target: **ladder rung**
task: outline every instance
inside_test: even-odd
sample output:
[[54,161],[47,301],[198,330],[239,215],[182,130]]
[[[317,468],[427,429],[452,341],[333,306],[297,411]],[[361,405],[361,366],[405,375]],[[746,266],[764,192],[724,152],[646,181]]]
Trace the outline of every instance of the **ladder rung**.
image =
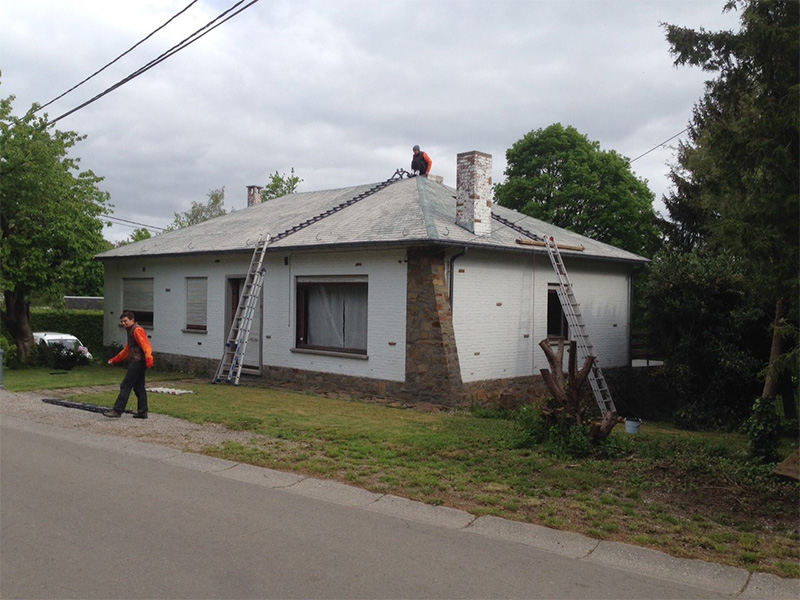
[[[268,235],[266,239],[260,239],[256,242],[246,278],[242,288],[237,309],[234,315],[223,353],[223,357],[220,361],[214,381],[218,382],[224,377],[228,383],[238,384],[242,366],[242,362],[246,349],[254,312],[259,300],[266,269],[262,265],[267,247],[272,238]],[[296,230],[302,228],[302,224],[292,229]]]
[[601,371],[580,309],[580,305],[575,296],[563,260],[553,237],[549,237],[544,240],[546,248],[554,270],[559,277],[560,285],[557,289],[559,299],[571,332],[584,356],[591,356],[593,360],[589,378],[591,387],[600,410],[604,414],[609,410],[616,410],[605,380]]

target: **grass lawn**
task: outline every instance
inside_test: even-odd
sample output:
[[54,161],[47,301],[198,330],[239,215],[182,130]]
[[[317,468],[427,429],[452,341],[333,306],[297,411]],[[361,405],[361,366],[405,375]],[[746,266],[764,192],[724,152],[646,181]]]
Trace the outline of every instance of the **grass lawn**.
[[[798,534],[798,483],[773,477],[770,466],[759,466],[747,461],[747,440],[743,435],[679,431],[663,423],[644,423],[638,435],[626,434],[622,425],[611,433],[619,451],[614,459],[569,459],[520,445],[522,435],[513,419],[480,417],[468,411],[427,413],[347,398],[332,398],[268,388],[203,384],[185,380],[175,385],[197,393],[183,396],[151,395],[150,410],[195,422],[222,423],[233,429],[261,434],[246,444],[231,442],[204,450],[207,455],[341,481],[376,492],[389,493],[432,504],[460,508],[476,515],[491,515],[582,533],[598,539],[619,541],[654,548],[676,556],[695,558],[790,577],[800,577],[800,546]],[[37,370],[6,371],[4,383],[10,391],[120,383],[122,370],[93,366],[65,376],[48,375]],[[116,395],[115,391],[72,395],[71,400],[111,406]],[[176,380],[176,373],[148,372],[149,382]],[[797,440],[783,440],[782,457],[797,447]],[[69,384],[42,386],[56,378]]]
[[[97,363],[86,366],[80,366],[68,371],[47,368],[3,369],[3,383],[6,388],[12,391],[46,390],[92,386],[119,385],[125,374],[125,367]],[[168,381],[173,381],[181,376],[173,372],[151,370],[147,374],[147,382]]]

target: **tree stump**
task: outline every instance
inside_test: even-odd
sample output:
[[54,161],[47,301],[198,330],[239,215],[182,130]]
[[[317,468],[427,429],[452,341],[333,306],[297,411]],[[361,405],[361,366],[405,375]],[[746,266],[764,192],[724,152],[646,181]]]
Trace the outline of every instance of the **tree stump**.
[[[593,360],[593,356],[587,356],[580,371],[577,371],[577,345],[575,341],[569,341],[569,351],[568,368],[566,379],[563,369],[564,340],[559,340],[557,350],[554,352],[549,339],[544,339],[539,344],[544,352],[551,369],[540,369],[542,377],[558,406],[556,410],[558,421],[580,425],[584,423],[584,413],[581,401],[582,390],[591,371]],[[621,421],[616,412],[608,411],[601,421],[594,422],[590,430],[591,439],[596,442],[608,436],[615,425]]]

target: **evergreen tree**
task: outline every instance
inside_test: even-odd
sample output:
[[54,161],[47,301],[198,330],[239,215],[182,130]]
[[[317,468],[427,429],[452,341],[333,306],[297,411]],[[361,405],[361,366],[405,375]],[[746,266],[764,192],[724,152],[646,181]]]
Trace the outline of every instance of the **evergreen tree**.
[[741,10],[741,30],[716,32],[664,25],[676,66],[699,66],[716,77],[706,83],[705,94],[695,106],[689,129],[689,142],[680,145],[676,163],[670,174],[676,189],[664,200],[673,223],[666,228],[671,243],[680,250],[703,245],[716,252],[726,252],[745,269],[750,284],[772,309],[771,348],[762,396],[774,397],[781,379],[797,368],[798,274],[799,221],[800,107],[798,76],[800,69],[800,4],[795,0],[731,0],[724,5],[724,11]]

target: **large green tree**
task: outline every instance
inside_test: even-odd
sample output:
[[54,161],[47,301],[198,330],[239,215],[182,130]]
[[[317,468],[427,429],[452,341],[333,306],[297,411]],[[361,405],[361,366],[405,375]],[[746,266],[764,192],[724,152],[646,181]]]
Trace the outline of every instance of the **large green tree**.
[[715,75],[706,85],[705,93],[693,110],[688,142],[681,144],[671,175],[676,189],[664,200],[673,222],[666,231],[674,247],[683,250],[705,245],[711,252],[727,252],[745,271],[750,284],[772,311],[771,346],[762,395],[773,398],[781,377],[797,366],[798,275],[800,156],[800,103],[798,74],[800,70],[800,4],[795,0],[732,0],[724,4],[724,11],[740,10],[740,31],[710,32],[664,24],[676,66],[698,66]]
[[47,127],[47,115],[36,116],[37,104],[21,117],[12,115],[12,97],[0,100],[0,229],[2,233],[0,285],[3,291],[3,305],[0,309],[0,317],[4,326],[16,342],[21,358],[26,359],[34,343],[29,318],[30,298],[53,296],[76,292],[76,282],[84,280],[94,255],[108,246],[102,235],[103,225],[98,218],[104,211],[109,196],[97,186],[103,180],[90,171],[78,171],[79,159],[70,157],[68,151],[85,137],[72,132],[60,131]]
[[657,247],[659,239],[656,215],[652,204],[654,196],[645,182],[636,177],[631,170],[629,160],[614,152],[601,150],[598,142],[593,142],[573,127],[556,123],[546,128],[529,132],[507,151],[506,181],[496,186],[495,194],[498,204],[520,211],[528,215],[641,255],[650,257]]

